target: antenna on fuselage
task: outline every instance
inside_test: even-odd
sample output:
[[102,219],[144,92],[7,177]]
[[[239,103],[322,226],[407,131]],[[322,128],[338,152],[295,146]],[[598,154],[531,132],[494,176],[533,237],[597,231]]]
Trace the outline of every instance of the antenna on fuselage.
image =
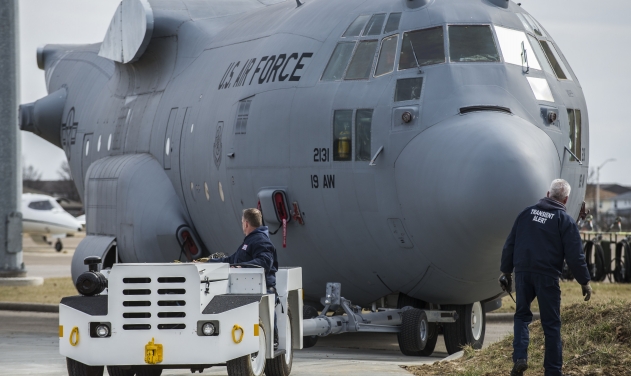
[[410,38],[410,43],[417,68],[418,68],[419,74],[421,74],[424,72],[421,69],[420,65],[418,61],[417,56],[414,49],[413,44]]
[[296,0],[297,6],[298,7],[299,7],[304,4],[299,1],[301,0]]

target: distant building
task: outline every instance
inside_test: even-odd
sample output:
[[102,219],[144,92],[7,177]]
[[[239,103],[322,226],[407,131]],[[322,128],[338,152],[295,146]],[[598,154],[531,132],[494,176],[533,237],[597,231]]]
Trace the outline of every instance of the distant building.
[[616,196],[605,199],[606,200],[601,199],[601,213],[610,214],[614,216],[628,217],[631,216],[631,191]]
[[[605,201],[624,194],[631,192],[631,187],[624,186],[617,184],[600,184],[600,210],[601,214],[607,213],[611,209],[608,205],[613,205],[612,201],[607,203]],[[596,184],[588,184],[586,190],[585,198],[586,208],[590,210],[592,214],[595,214],[596,200]]]

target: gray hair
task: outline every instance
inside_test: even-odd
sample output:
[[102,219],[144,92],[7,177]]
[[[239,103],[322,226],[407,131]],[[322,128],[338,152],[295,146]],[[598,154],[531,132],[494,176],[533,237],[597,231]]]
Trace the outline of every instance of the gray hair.
[[566,180],[562,179],[556,179],[552,181],[549,191],[550,193],[550,197],[560,202],[566,199],[570,194],[571,190],[571,186]]

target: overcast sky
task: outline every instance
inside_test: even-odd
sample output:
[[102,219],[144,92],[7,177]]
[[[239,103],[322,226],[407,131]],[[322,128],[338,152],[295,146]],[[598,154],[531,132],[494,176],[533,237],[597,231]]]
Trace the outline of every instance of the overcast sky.
[[[597,166],[609,158],[616,158],[615,162],[608,163],[601,171],[601,182],[617,183],[631,185],[631,125],[629,120],[631,77],[628,66],[631,61],[631,0],[522,0],[522,7],[532,14],[552,36],[561,48],[582,85],[587,101],[590,125],[591,167]],[[100,42],[103,38],[119,0],[20,0],[20,15],[21,103],[32,102],[46,95],[43,72],[36,66],[36,48],[41,45],[52,43],[78,44]],[[61,150],[29,132],[22,132],[22,154],[26,165],[33,164],[43,175],[43,179],[58,179],[57,170],[66,157]]]

